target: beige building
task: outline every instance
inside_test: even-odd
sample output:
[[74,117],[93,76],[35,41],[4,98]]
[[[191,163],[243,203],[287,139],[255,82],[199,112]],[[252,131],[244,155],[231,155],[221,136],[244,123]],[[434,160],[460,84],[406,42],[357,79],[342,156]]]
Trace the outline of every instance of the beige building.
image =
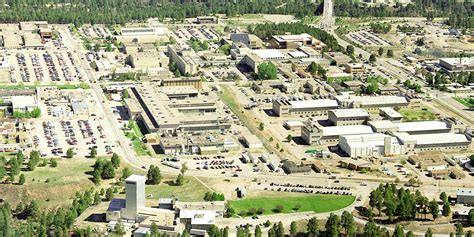
[[345,72],[352,74],[364,74],[365,72],[365,68],[363,64],[359,63],[349,63],[345,65]]
[[255,35],[251,34],[241,33],[232,33],[234,34],[230,34],[230,39],[235,43],[241,43],[247,46],[248,48],[253,49],[258,49],[262,48],[263,43],[261,39]]
[[183,133],[220,132],[230,127],[229,121],[221,116],[217,113],[216,104],[217,98],[210,95],[200,94],[196,88],[189,86],[182,86],[160,87],[158,83],[142,83],[128,89],[130,97],[126,100],[127,108],[129,115],[144,122],[145,126],[149,132],[158,132],[173,135]]
[[165,78],[161,80],[161,85],[165,87],[178,86],[191,86],[197,89],[202,89],[202,83],[201,78],[197,77],[183,77],[179,78]]
[[130,63],[133,68],[139,69],[143,71],[154,70],[161,68],[167,67],[169,63],[169,60],[164,53],[155,51],[156,52],[140,52],[132,53],[129,57]]
[[360,125],[363,124],[369,120],[370,116],[370,115],[366,110],[362,109],[339,109],[335,110],[330,110],[328,113],[328,119],[333,125],[338,126],[356,125]]
[[181,73],[181,74],[186,75],[193,75],[198,73],[200,57],[192,50],[191,49],[183,50],[174,45],[169,45],[168,48],[168,52],[171,61],[175,62]]
[[339,108],[337,101],[329,99],[310,100],[296,101],[284,100],[274,99],[272,108],[274,113],[279,117],[292,116],[308,117],[317,116],[323,116],[327,115],[328,111],[330,110]]

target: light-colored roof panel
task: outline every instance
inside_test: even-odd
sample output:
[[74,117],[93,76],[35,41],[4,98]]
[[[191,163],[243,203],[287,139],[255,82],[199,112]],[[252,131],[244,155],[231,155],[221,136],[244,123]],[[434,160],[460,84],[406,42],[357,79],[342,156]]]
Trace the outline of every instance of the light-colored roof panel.
[[441,121],[418,121],[416,122],[411,122],[397,123],[398,129],[399,127],[399,132],[408,132],[421,131],[440,130],[445,129],[449,129],[446,123]]
[[367,117],[371,115],[365,110],[356,108],[357,109],[340,109],[332,110],[332,111],[336,117],[340,118],[353,117]]
[[338,104],[336,100],[325,99],[322,99],[318,100],[313,100],[293,101],[289,101],[292,106],[293,109],[308,108],[315,108],[336,107],[334,108],[338,107]]
[[323,132],[323,136],[335,136],[344,135],[363,134],[369,134],[374,132],[370,126],[362,125],[353,125],[351,126],[336,126],[320,127]]
[[285,58],[284,54],[279,51],[280,50],[272,49],[261,49],[259,50],[252,50],[252,53],[265,60],[266,59],[283,59]]

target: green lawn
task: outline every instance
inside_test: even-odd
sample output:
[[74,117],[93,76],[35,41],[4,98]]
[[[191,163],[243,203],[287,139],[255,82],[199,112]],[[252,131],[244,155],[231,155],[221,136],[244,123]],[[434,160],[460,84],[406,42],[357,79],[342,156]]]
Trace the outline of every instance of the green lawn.
[[428,108],[422,107],[424,108],[414,109],[402,109],[399,111],[398,112],[403,115],[404,118],[402,119],[405,121],[421,121],[434,120],[437,118]]
[[139,137],[135,135],[135,132],[125,132],[125,136],[131,140],[132,141],[132,145],[135,152],[138,156],[143,156],[150,155],[147,147],[143,141],[141,141]]
[[178,197],[182,201],[203,201],[204,195],[205,193],[211,191],[194,177],[185,176],[184,183],[182,186],[173,186],[174,179],[170,178],[171,179],[164,179],[160,184],[156,185],[146,185],[146,195],[152,194],[152,199],[167,198],[173,196]]
[[85,172],[92,172],[93,168],[91,167],[94,163],[96,159],[84,159],[75,158],[71,159],[58,159],[58,167],[52,167],[48,166],[44,167],[38,167],[33,171],[23,171],[20,173],[25,175],[26,181],[24,185],[17,185],[18,179],[16,175],[14,184],[3,184],[0,188],[0,196],[14,206],[21,201],[27,201],[35,200],[39,201],[41,207],[50,208],[60,207],[69,204],[68,200],[78,191],[82,192],[95,185],[89,179],[91,176]]
[[474,99],[472,98],[465,98],[457,97],[453,97],[454,100],[468,108],[474,108]]
[[137,155],[142,156],[150,155],[150,152],[145,143],[141,140],[144,136],[142,130],[137,122],[133,120],[129,120],[128,125],[128,127],[134,132],[126,132],[125,135],[132,141],[132,145]]
[[[249,210],[253,208],[257,209],[259,208],[263,208],[263,214],[274,214],[279,212],[275,209],[279,205],[283,206],[281,213],[304,212],[309,211],[313,211],[317,213],[329,212],[341,209],[353,203],[356,197],[352,196],[322,195],[305,194],[300,196],[278,197],[262,197],[246,198],[239,200],[231,201],[230,206],[234,208],[236,212],[235,213],[240,215],[244,212],[248,215]],[[295,208],[298,206],[299,204],[299,208]]]
[[132,120],[129,120],[128,125],[128,127],[132,129],[134,131],[135,135],[139,137],[143,137],[143,135],[136,121]]

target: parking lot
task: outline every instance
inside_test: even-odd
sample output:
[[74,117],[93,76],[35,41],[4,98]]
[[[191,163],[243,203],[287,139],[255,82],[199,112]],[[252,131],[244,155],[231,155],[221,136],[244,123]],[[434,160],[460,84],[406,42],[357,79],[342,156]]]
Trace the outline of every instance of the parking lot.
[[215,30],[208,28],[182,28],[175,31],[175,33],[179,39],[185,40],[189,40],[193,37],[201,41],[206,40],[211,41],[216,40],[219,38],[218,34]]
[[112,132],[104,121],[99,119],[88,120],[72,119],[63,120],[44,120],[42,121],[36,120],[33,125],[34,126],[33,131],[34,132],[33,141],[36,148],[42,151],[42,156],[53,157],[62,157],[66,155],[66,150],[73,147],[77,156],[89,156],[91,147],[96,147],[98,156],[109,155],[113,153],[116,148],[113,138]]
[[389,46],[393,44],[386,40],[385,40],[378,36],[372,33],[367,31],[361,30],[362,31],[357,31],[347,34],[347,37],[353,41],[361,45],[368,46]]
[[110,31],[106,28],[102,26],[98,25],[93,25],[95,26],[84,26],[79,29],[79,32],[83,34],[89,38],[100,38],[104,39],[112,35]]
[[21,83],[28,84],[41,83],[45,84],[56,83],[79,83],[84,81],[85,77],[75,62],[73,54],[70,52],[64,52],[40,50],[31,51],[27,50],[13,50],[8,51],[7,55],[11,64],[10,73],[10,83]]

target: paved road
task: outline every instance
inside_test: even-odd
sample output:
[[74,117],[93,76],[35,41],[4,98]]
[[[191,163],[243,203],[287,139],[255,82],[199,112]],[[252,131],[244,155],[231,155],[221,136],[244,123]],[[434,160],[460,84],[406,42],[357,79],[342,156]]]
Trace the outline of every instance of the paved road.
[[[92,69],[89,64],[84,57],[79,59],[81,66],[85,71],[90,82],[91,87],[99,100],[100,107],[104,113],[105,118],[108,122],[111,127],[118,144],[117,145],[121,148],[119,154],[124,158],[125,162],[132,166],[136,168],[141,168],[142,166],[146,166],[146,163],[140,160],[134,153],[130,145],[131,143],[129,139],[125,137],[118,125],[116,119],[111,110],[104,95],[96,77]],[[70,31],[68,29],[65,34],[71,42],[79,42],[73,45],[74,51],[81,55],[85,55],[87,51],[82,45],[79,40],[75,40]]]

